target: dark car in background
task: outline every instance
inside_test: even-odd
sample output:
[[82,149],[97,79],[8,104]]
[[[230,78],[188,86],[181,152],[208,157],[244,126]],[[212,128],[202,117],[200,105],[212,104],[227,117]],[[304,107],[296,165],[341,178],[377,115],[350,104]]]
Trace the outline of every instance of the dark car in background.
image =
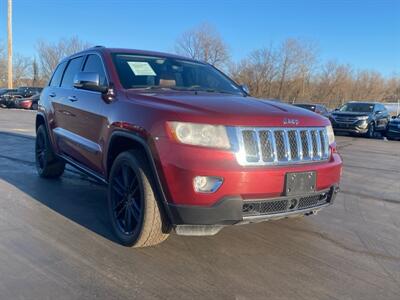
[[40,93],[43,89],[39,87],[19,87],[19,88],[11,90],[10,90],[3,95],[0,99],[0,103],[1,103],[3,107],[12,108],[18,108],[20,107],[19,102],[24,100],[22,99],[25,99],[30,98],[35,95]]
[[375,102],[349,102],[333,112],[330,117],[333,128],[335,132],[347,132],[347,133],[364,135],[370,138],[374,137],[376,132],[386,132],[390,119],[390,114],[383,104]]
[[400,113],[397,117],[395,116],[393,117],[389,123],[386,133],[386,137],[391,140],[400,140]]
[[43,88],[39,87],[20,87],[17,89],[17,93],[23,97],[21,98],[28,98],[34,96],[34,95],[39,93],[40,94]]
[[300,103],[298,104],[292,104],[295,106],[299,107],[312,111],[321,115],[329,118],[330,117],[330,113],[328,109],[323,105],[319,104]]
[[22,96],[18,91],[17,89],[10,89],[1,96],[0,97],[0,102],[3,107],[5,107],[9,108],[14,107],[15,100],[23,98],[22,97]]
[[17,91],[17,89],[0,89],[0,107],[7,107],[7,103],[8,99],[14,95]]
[[37,93],[31,97],[18,99],[14,101],[15,108],[27,109],[36,110],[38,109],[38,102],[40,98],[40,93]]

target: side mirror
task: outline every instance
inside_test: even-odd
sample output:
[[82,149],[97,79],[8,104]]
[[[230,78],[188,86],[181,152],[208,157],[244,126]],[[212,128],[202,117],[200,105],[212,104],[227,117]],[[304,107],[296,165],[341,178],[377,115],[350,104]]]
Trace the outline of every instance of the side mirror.
[[244,91],[248,96],[250,93],[250,91],[247,85],[242,85],[240,86],[243,92]]
[[78,89],[82,89],[86,90],[95,91],[99,92],[104,93],[108,91],[108,87],[100,85],[100,77],[98,73],[90,72],[80,72],[74,76],[74,87]]
[[339,108],[336,108],[332,111],[339,111]]

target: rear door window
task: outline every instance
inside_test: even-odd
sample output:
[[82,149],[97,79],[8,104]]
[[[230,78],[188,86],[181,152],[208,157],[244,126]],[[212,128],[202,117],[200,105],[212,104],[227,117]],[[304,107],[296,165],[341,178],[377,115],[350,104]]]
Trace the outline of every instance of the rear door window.
[[81,68],[83,60],[83,56],[82,56],[70,60],[62,80],[61,86],[67,88],[72,88],[73,86],[73,81],[76,74],[81,71]]

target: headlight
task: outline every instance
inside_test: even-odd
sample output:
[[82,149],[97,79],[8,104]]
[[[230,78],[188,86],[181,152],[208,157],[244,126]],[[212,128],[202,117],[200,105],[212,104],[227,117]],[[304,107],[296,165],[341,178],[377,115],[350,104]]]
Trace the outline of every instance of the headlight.
[[332,128],[332,126],[326,126],[327,135],[328,137],[329,145],[333,144],[335,141],[335,137],[334,132]]
[[216,148],[225,149],[230,149],[230,144],[229,140],[225,126],[219,125],[197,124],[193,123],[179,122],[168,122],[169,127],[174,138],[179,142],[185,144],[193,145]]
[[370,117],[366,116],[362,116],[358,117],[358,120],[366,120]]

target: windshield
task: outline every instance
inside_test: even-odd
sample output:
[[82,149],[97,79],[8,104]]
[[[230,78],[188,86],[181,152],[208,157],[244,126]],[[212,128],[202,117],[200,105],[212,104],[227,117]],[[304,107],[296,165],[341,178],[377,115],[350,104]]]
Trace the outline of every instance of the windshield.
[[341,107],[339,111],[346,112],[369,112],[367,113],[373,112],[374,108],[374,104],[362,103],[348,103]]
[[122,86],[127,89],[146,89],[151,90],[162,89],[198,91],[244,95],[240,87],[230,80],[220,72],[211,66],[206,64],[178,59],[161,57],[154,57],[138,55],[124,54],[114,54],[113,58]]

